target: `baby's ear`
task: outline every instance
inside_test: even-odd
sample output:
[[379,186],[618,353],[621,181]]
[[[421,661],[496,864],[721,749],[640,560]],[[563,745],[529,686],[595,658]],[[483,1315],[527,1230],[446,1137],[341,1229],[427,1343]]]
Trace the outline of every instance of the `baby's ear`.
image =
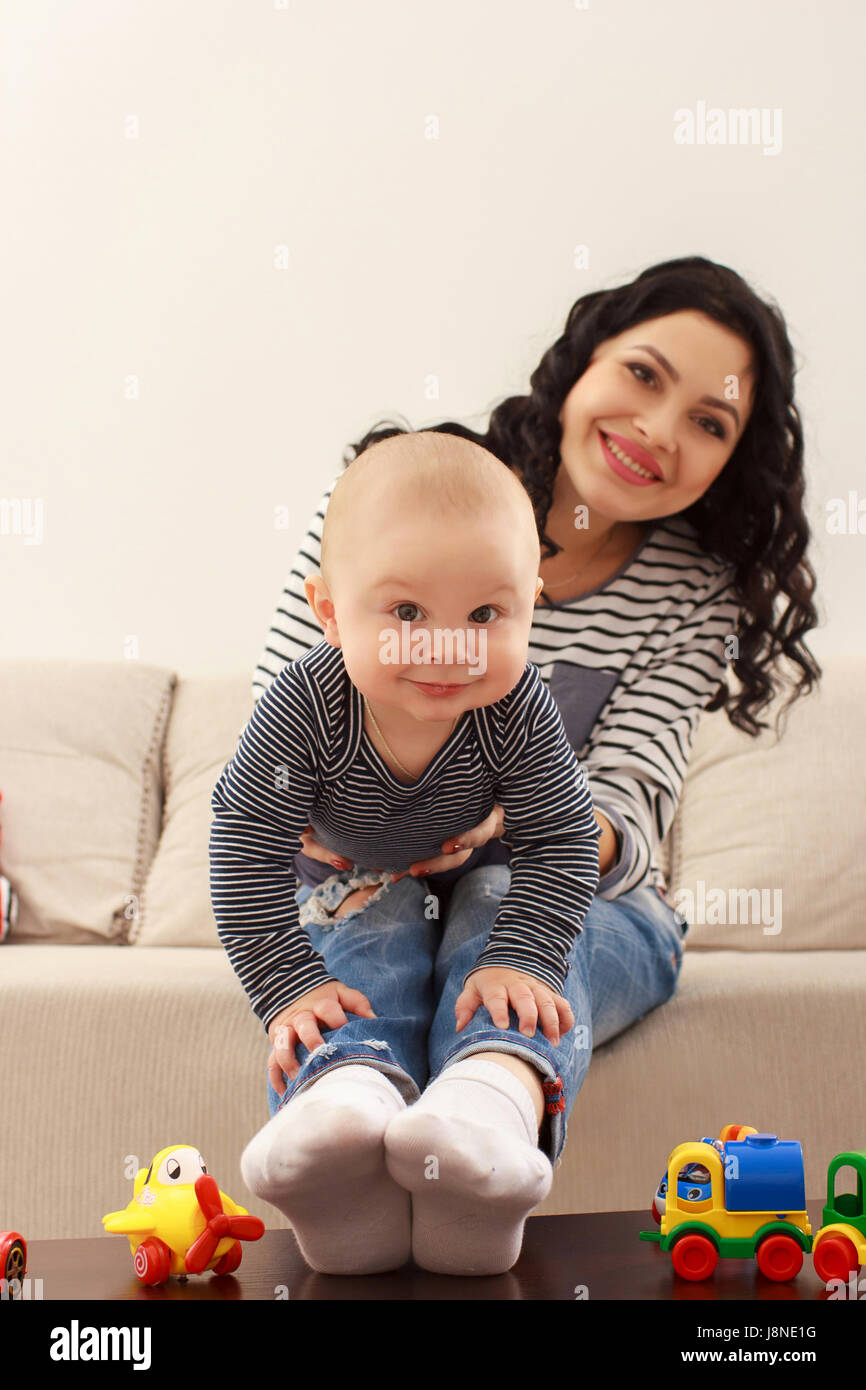
[[[304,590],[307,601],[318,623],[324,632],[328,622],[333,615],[333,607],[327,593],[327,586],[322,574],[315,572],[307,576],[304,580]],[[323,602],[328,605],[328,609],[322,608]]]

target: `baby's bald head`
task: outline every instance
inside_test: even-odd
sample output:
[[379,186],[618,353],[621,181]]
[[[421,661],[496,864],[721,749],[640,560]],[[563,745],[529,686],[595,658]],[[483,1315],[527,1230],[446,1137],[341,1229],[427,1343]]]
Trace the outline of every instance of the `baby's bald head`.
[[478,527],[501,527],[503,547],[525,560],[530,588],[537,579],[540,556],[538,532],[531,501],[519,479],[504,463],[475,442],[437,430],[393,435],[363,451],[340,475],[329,500],[323,528],[320,569],[332,597],[337,598],[341,584],[351,582],[362,552],[372,546],[380,552],[387,543],[387,527],[397,520],[415,519],[425,536],[432,536],[437,526],[447,525],[450,518],[477,521]]

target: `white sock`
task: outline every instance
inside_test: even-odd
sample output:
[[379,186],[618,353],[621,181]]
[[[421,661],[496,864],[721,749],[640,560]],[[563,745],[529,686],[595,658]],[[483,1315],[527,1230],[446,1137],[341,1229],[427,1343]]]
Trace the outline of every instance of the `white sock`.
[[551,1162],[537,1146],[538,1130],[532,1097],[521,1080],[499,1063],[472,1057],[447,1067],[418,1100],[390,1121],[385,1138],[387,1168],[396,1181],[412,1194],[412,1256],[421,1267],[438,1273],[487,1275],[506,1272],[519,1257],[526,1216],[546,1197],[554,1177]]
[[385,1167],[384,1134],[389,1122],[407,1106],[400,1093],[383,1072],[367,1064],[345,1064],[322,1074],[314,1084],[287,1102],[249,1142],[241,1158],[241,1173],[249,1189],[288,1216],[303,1256],[317,1272],[337,1274],[379,1273],[401,1267],[409,1259],[411,1242],[411,1205],[409,1195],[394,1182]]

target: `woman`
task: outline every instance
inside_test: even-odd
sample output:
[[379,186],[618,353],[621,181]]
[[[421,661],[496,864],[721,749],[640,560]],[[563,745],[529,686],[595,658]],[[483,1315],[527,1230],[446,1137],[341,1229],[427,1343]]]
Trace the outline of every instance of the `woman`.
[[[700,712],[724,707],[732,723],[754,735],[765,725],[758,717],[782,683],[782,658],[800,670],[787,707],[821,675],[802,638],[816,623],[803,496],[802,431],[793,398],[794,357],[780,312],[762,300],[731,270],[696,256],[653,266],[625,287],[587,294],[572,307],[563,333],[532,374],[530,394],[507,399],[494,409],[483,436],[451,422],[434,427],[475,439],[517,473],[533,501],[542,547],[542,580],[528,652],[553,694],[588,782],[600,828],[600,886],[570,955],[567,992],[576,1024],[554,1047],[540,1034],[522,1036],[507,1005],[486,1012],[467,974],[483,946],[510,878],[498,807],[485,823],[443,844],[441,856],[412,867],[424,881],[378,899],[363,915],[370,930],[397,912],[403,925],[423,921],[428,892],[438,895],[443,929],[434,964],[436,1010],[429,1027],[429,1071],[433,1079],[456,1062],[497,1063],[464,1091],[462,1120],[483,1116],[481,1082],[507,1070],[529,1092],[539,1124],[538,1146],[555,1163],[563,1150],[566,1120],[587,1071],[592,1050],[671,997],[679,978],[686,925],[664,900],[658,850],[673,820]],[[517,1259],[526,1212],[511,1215],[509,1228],[469,1249],[467,1229],[495,1230],[497,1219],[478,1186],[448,1197],[428,1182],[413,1198],[413,1255],[424,1267],[451,1273],[500,1273]],[[304,578],[318,569],[321,525],[329,487],[284,589],[253,684],[258,697],[279,669],[322,639],[304,594]],[[318,883],[347,868],[308,834],[303,838],[304,903]],[[338,979],[352,968],[337,960],[351,934],[335,932],[313,941]],[[346,896],[336,915],[359,915],[372,888]],[[400,426],[371,429],[355,448],[356,455]],[[296,1075],[297,1065],[279,1042],[270,1060]],[[269,1083],[269,1108],[274,1116],[281,1098]],[[739,688],[726,684],[730,664]]]

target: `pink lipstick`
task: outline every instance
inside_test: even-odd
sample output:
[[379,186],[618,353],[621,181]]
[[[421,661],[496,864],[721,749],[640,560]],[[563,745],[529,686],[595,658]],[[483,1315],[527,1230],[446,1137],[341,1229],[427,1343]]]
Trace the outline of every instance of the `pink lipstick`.
[[[598,432],[604,458],[613,472],[633,485],[642,486],[651,485],[662,480],[658,465],[651,455],[625,438],[608,432],[607,437],[600,429]],[[627,455],[633,464],[639,466],[642,471],[638,472],[614,454],[608,444],[608,440],[622,453]],[[654,475],[648,478],[645,472],[650,472]]]

